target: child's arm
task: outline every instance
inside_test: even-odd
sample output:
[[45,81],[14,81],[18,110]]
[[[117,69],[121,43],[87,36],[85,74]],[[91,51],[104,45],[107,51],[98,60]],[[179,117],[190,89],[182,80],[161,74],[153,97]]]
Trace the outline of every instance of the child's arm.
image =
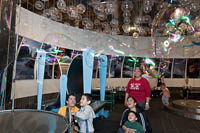
[[123,124],[122,128],[124,131],[129,132],[130,129],[128,128],[124,125]]
[[76,117],[80,119],[85,120],[89,119],[91,113],[92,113],[90,109],[89,108],[85,108],[85,110],[80,112],[76,112],[75,114],[75,118]]
[[161,91],[160,94],[161,96],[163,93],[163,91]]

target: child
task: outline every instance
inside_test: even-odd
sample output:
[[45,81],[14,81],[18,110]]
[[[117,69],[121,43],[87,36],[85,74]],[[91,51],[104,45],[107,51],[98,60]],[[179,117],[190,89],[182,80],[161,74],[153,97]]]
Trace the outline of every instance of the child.
[[144,133],[143,126],[142,128],[141,124],[136,121],[137,119],[136,115],[134,111],[130,111],[128,117],[128,121],[125,122],[122,128],[125,129],[125,133]]
[[78,120],[78,121],[80,128],[80,133],[94,133],[93,120],[95,118],[95,114],[93,110],[89,104],[91,103],[92,99],[90,95],[91,94],[83,94],[80,101],[80,105],[81,107],[79,111],[75,113],[75,118],[79,119]]
[[161,86],[162,91],[161,94],[163,94],[162,97],[162,102],[164,106],[168,106],[169,105],[169,101],[170,93],[168,89],[165,84],[166,83],[162,83]]
[[183,90],[183,97],[184,99],[188,99],[188,98],[190,91],[191,87],[192,88],[191,84],[189,82],[188,78],[185,79],[185,83],[183,87],[183,88],[182,92]]

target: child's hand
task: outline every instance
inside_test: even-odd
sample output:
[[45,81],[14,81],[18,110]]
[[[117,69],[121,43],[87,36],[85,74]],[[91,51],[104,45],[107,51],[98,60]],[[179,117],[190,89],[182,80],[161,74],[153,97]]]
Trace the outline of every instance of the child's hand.
[[126,128],[126,129],[125,133],[130,133],[130,128]]
[[75,114],[75,112],[73,112],[70,114],[74,116]]
[[131,129],[130,128],[129,133],[135,133],[136,130],[135,129]]
[[75,125],[73,129],[78,132],[79,130],[80,129],[76,126]]

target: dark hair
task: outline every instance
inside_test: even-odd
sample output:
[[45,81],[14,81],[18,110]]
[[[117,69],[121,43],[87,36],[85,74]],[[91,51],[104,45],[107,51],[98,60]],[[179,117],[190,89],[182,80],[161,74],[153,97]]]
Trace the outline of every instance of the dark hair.
[[132,98],[130,99],[134,100],[135,104],[137,102],[135,98],[134,97],[130,97],[130,96],[126,99]]
[[136,112],[132,111],[130,111],[129,114],[131,113],[135,114],[136,118],[137,116]]
[[72,96],[76,97],[75,94],[70,94],[66,95],[66,101],[68,101],[70,96]]
[[81,96],[86,96],[87,100],[87,101],[91,101],[92,103],[92,98],[91,94],[86,93]]
[[166,86],[166,85],[167,84],[163,83],[162,82],[161,87]]
[[164,83],[162,83],[161,86],[166,86],[166,84]]

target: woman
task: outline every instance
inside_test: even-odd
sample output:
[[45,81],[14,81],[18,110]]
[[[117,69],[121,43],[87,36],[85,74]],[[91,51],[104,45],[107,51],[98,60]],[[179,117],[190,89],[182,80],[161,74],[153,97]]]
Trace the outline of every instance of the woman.
[[136,68],[135,72],[134,73],[135,78],[130,79],[126,88],[126,91],[125,100],[124,104],[127,105],[127,98],[130,97],[134,97],[136,100],[138,105],[142,107],[143,109],[148,110],[150,108],[149,104],[151,93],[150,85],[147,79],[146,79],[141,76],[142,74],[142,70],[139,69],[141,68]]

